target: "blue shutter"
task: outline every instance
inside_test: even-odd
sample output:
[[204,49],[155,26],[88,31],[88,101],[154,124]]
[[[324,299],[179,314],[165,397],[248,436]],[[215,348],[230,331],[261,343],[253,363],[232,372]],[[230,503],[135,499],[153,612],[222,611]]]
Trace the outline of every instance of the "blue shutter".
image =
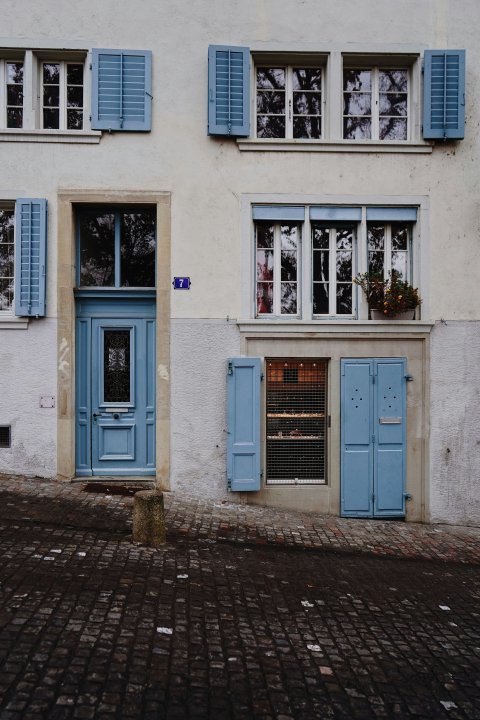
[[151,72],[152,55],[149,51],[92,49],[92,115],[91,128],[98,130],[151,131],[151,107],[152,103]]
[[245,47],[215,46],[209,46],[208,61],[208,133],[212,135],[224,135],[234,137],[249,136],[250,130],[249,89],[250,75],[250,49]]
[[373,445],[372,447],[373,395],[371,391],[373,370],[372,360],[366,359],[341,360],[341,516],[367,517],[372,515]]
[[45,316],[46,267],[47,213],[47,199],[26,199],[22,198],[16,200],[15,219],[15,315],[20,316]]
[[380,517],[403,517],[405,513],[406,442],[406,360],[401,359],[383,359],[374,361],[376,381],[375,418],[376,429],[375,433],[377,441],[374,448],[374,515]]
[[270,206],[266,206],[254,205],[252,208],[252,215],[254,220],[292,221],[299,221],[303,222],[305,219],[305,208],[296,206],[284,206],[280,205]]
[[402,207],[399,206],[395,207],[367,207],[366,212],[366,217],[367,221],[383,221],[387,222],[392,221],[408,221],[415,222],[417,219],[417,208],[413,207]]
[[465,50],[425,50],[424,67],[424,104],[423,135],[424,139],[462,139],[464,135],[465,113]]
[[260,397],[261,363],[260,358],[231,358],[228,362],[227,387],[227,424],[228,428],[227,443],[227,477],[230,489],[234,491],[260,491]]

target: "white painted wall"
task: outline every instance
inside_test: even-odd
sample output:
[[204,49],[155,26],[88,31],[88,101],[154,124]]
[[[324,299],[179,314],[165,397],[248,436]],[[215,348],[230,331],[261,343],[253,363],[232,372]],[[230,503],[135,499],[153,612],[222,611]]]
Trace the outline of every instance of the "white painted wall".
[[[241,317],[246,235],[242,235],[241,204],[243,194],[288,194],[301,200],[308,195],[377,196],[420,196],[429,198],[429,259],[422,259],[430,318],[466,322],[479,319],[480,293],[477,270],[480,261],[479,138],[480,3],[471,0],[407,0],[324,0],[319,8],[318,0],[210,0],[130,3],[125,0],[86,0],[78,5],[52,0],[3,0],[0,47],[51,48],[129,48],[153,50],[153,133],[105,133],[98,145],[1,142],[0,198],[47,197],[49,202],[48,299],[49,320],[32,321],[27,331],[0,330],[0,355],[11,363],[1,376],[0,422],[14,422],[18,454],[0,450],[0,470],[55,474],[55,422],[52,411],[32,412],[32,403],[41,390],[55,393],[56,238],[56,199],[59,189],[171,191],[172,195],[172,274],[192,276],[191,291],[172,293],[172,319],[179,320],[172,334],[172,469],[175,487],[192,489],[197,461],[220,469],[224,460],[216,445],[224,405],[223,374],[217,375],[229,353],[239,351],[237,334],[213,323],[211,345],[199,330],[197,346],[189,335],[198,321]],[[422,53],[425,48],[467,48],[467,113],[466,140],[436,145],[432,154],[298,153],[240,152],[236,141],[207,137],[207,46],[225,43],[244,45],[260,50],[326,52],[333,50],[405,51]],[[451,361],[440,351],[443,326],[433,331],[432,400],[432,484],[447,485],[436,476],[450,431],[440,416],[438,389],[451,381]],[[183,378],[191,372],[184,349],[197,347],[210,392],[200,435],[194,446],[182,428],[182,399],[193,412],[196,404],[185,397]],[[446,499],[445,491],[432,492],[432,518],[459,519],[473,491],[475,471],[469,472],[459,484],[465,489]],[[464,353],[456,353],[456,374],[466,396],[473,397],[469,357],[475,350],[474,333],[465,334]],[[452,427],[460,427],[464,411],[457,401],[450,409]],[[13,362],[15,357],[29,357],[36,356],[28,372]],[[218,495],[220,488],[205,478],[200,489]]]

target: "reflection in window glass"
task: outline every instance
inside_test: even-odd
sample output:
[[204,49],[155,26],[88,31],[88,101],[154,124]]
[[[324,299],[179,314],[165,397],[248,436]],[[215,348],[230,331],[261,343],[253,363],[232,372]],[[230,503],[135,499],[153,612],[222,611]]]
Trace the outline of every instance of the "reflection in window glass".
[[80,286],[97,286],[102,287],[115,285],[115,214],[111,212],[104,212],[93,210],[87,210],[81,212],[79,224],[80,246]]
[[408,139],[408,72],[407,68],[397,69],[382,69],[378,68],[364,69],[344,68],[343,117],[343,138],[353,140],[377,140],[404,141]]
[[23,128],[23,83],[24,67],[23,63],[13,62],[8,62],[6,65],[6,115],[7,113],[6,124],[7,128]]
[[14,283],[14,209],[9,210],[0,210],[0,311],[10,309],[13,303]]
[[62,61],[54,63],[48,62],[42,64],[42,96],[43,100],[42,106],[43,129],[58,129],[79,130],[83,129],[83,77],[84,67],[83,63],[67,63]]
[[321,224],[312,223],[312,231],[313,311],[314,315],[353,315],[353,266],[354,232],[352,227],[337,227],[329,228]]
[[121,285],[135,287],[155,287],[155,249],[156,245],[155,228],[155,209],[146,209],[133,212],[122,212],[121,241]]
[[369,272],[378,274],[387,279],[391,271],[397,271],[400,280],[410,281],[410,237],[411,227],[409,223],[394,222],[382,224],[368,224],[368,266]]
[[298,269],[299,247],[299,228],[297,224],[257,222],[255,227],[256,243],[256,315],[296,315],[298,311]]

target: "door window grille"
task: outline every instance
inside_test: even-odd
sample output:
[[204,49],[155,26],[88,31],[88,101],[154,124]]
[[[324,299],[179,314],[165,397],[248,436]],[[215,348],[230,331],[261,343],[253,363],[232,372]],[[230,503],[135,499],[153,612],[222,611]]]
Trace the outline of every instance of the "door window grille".
[[326,392],[327,362],[320,360],[267,360],[266,389],[266,484],[324,484],[326,480]]

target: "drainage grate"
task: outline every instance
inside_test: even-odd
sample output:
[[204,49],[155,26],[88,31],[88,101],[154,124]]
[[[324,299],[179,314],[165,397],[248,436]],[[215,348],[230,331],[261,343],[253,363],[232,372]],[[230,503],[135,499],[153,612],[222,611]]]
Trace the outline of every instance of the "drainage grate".
[[11,448],[11,426],[0,426],[0,448]]
[[325,484],[326,446],[326,392],[327,362],[320,360],[267,360],[266,416],[266,484]]
[[117,484],[87,483],[82,489],[84,492],[110,495],[133,496],[138,492],[144,490],[149,489],[149,486]]

